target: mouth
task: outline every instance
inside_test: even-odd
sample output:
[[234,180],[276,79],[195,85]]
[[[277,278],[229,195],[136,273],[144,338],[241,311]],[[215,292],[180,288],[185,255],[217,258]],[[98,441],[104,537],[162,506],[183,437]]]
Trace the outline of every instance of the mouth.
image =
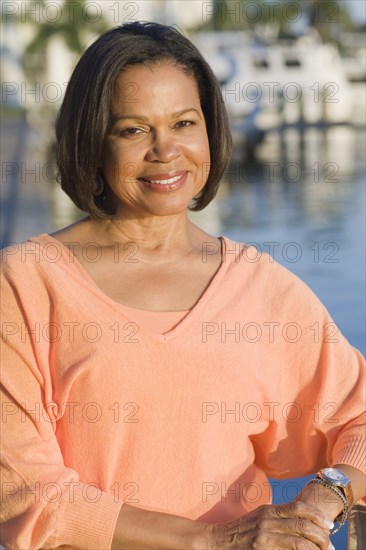
[[148,176],[148,175],[138,179],[144,186],[152,190],[159,191],[165,191],[174,190],[182,186],[186,180],[187,174],[186,170],[180,172],[176,172],[172,174],[159,174]]

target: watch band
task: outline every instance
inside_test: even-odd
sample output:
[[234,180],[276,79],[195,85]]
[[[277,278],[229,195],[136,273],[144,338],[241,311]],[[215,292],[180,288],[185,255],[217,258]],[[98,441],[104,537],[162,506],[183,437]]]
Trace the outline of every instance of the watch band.
[[[317,472],[316,477],[323,480],[327,484],[337,487],[343,494],[347,501],[349,511],[354,503],[354,497],[350,479],[345,475],[343,471],[336,468],[330,467],[332,468],[326,468]],[[338,480],[329,479],[329,474],[333,472],[337,472],[343,477],[343,481]]]
[[315,484],[321,485],[332,491],[333,493],[337,495],[342,502],[343,506],[343,511],[333,520],[338,523],[338,527],[335,528],[330,531],[330,535],[332,535],[339,531],[346,521],[347,521],[349,510],[348,504],[345,496],[341,490],[336,486],[328,483],[319,478],[315,478],[310,480],[307,484],[308,486]]

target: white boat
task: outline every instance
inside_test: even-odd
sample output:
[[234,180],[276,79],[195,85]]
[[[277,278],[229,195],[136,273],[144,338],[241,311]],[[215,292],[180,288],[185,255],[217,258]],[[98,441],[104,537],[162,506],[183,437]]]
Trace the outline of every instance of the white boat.
[[249,119],[249,126],[264,131],[284,125],[309,124],[328,124],[349,123],[352,110],[352,92],[337,48],[331,44],[324,44],[315,30],[311,28],[305,36],[292,40],[277,39],[270,42],[259,41],[252,33],[243,31],[196,33],[193,40],[208,60],[221,84],[223,96],[230,116],[234,125]]

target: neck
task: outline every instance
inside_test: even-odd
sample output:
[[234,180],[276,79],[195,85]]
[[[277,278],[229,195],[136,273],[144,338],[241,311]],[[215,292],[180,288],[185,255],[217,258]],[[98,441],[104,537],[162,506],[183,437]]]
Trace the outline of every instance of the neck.
[[99,237],[105,245],[118,243],[123,244],[132,242],[139,247],[140,252],[148,254],[153,251],[155,259],[160,255],[164,256],[168,254],[172,258],[183,254],[187,254],[201,246],[202,236],[206,234],[192,223],[188,218],[187,213],[177,216],[157,216],[145,218],[125,219],[121,219],[115,218],[111,220],[95,221],[90,222],[94,225],[93,229],[97,231]]

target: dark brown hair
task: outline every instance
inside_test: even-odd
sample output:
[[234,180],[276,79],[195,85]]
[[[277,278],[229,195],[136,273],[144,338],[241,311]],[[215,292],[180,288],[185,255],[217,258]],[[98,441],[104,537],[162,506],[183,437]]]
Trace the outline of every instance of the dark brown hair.
[[213,72],[198,50],[183,34],[173,27],[151,22],[133,22],[114,28],[102,35],[86,50],[73,71],[56,123],[57,149],[57,162],[62,188],[79,208],[89,213],[94,217],[112,217],[115,207],[108,191],[102,196],[94,196],[93,191],[98,169],[101,165],[101,155],[103,143],[110,123],[110,108],[117,78],[120,72],[129,66],[140,64],[152,64],[164,61],[173,62],[196,80],[198,86],[202,110],[205,118],[209,142],[211,161],[210,171],[205,185],[191,206],[191,210],[202,210],[215,196],[222,176],[229,161],[232,144],[228,120],[219,85]]

